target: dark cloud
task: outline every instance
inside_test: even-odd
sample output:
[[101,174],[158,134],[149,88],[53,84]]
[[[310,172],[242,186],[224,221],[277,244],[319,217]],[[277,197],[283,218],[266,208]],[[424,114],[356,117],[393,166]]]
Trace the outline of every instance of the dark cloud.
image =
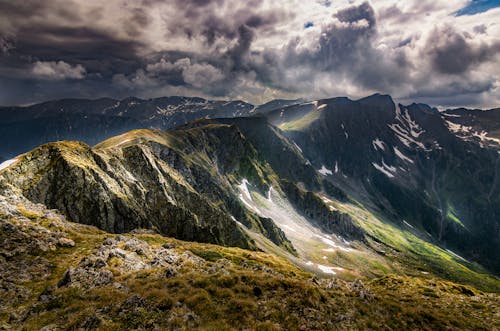
[[428,41],[426,50],[431,58],[433,68],[438,71],[445,74],[461,74],[478,65],[489,60],[500,53],[500,43],[495,43],[490,45],[482,43],[476,44],[470,37],[466,39],[466,35],[458,33],[450,27],[445,27],[442,29],[436,29],[432,36]]
[[477,34],[482,34],[486,33],[487,29],[486,25],[482,24],[478,25],[473,28],[473,31]]
[[310,66],[314,68],[314,72],[330,73],[332,80],[341,80],[347,77],[359,85],[369,89],[388,91],[392,85],[400,81],[405,75],[405,67],[408,63],[403,53],[399,53],[392,57],[387,56],[381,51],[375,48],[373,40],[377,33],[377,23],[374,8],[366,2],[358,6],[352,6],[337,12],[333,16],[333,22],[323,28],[318,41],[318,47],[312,49],[296,50],[301,41],[295,40],[288,45],[286,53],[286,63],[287,67],[300,66]]
[[[400,33],[397,38],[387,32],[394,26],[406,24],[442,8],[442,1],[426,0],[387,4],[350,1],[351,5],[339,9],[334,1],[317,0],[306,5],[266,0],[231,1],[227,0],[110,0],[103,2],[76,0],[28,0],[20,1],[0,0],[0,104],[26,103],[61,97],[122,97],[133,95],[144,97],[157,96],[171,93],[222,97],[259,96],[268,90],[272,96],[323,97],[342,93],[342,88],[359,91],[362,95],[375,91],[419,98],[434,98],[437,93],[454,99],[453,90],[462,95],[493,93],[495,77],[479,78],[470,74],[473,70],[496,59],[500,47],[488,36],[497,29],[489,22],[480,22],[459,33],[456,26],[435,29],[431,37],[419,30]],[[319,16],[308,16],[308,9],[315,6],[311,13]]]

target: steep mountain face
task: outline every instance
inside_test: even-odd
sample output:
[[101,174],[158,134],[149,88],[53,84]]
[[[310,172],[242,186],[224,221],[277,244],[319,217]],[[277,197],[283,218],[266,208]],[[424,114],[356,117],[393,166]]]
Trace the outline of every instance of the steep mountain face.
[[165,129],[184,124],[199,118],[234,117],[248,114],[254,109],[253,105],[240,101],[214,101],[200,98],[174,97],[176,96],[144,100],[137,98],[127,98],[123,100],[117,100],[106,98],[94,100],[80,99],[65,99],[38,104],[27,107],[0,107],[0,140],[5,141],[0,150],[0,159],[9,159],[14,156],[28,151],[44,143],[63,140],[77,140],[93,145],[113,136],[127,132],[133,129],[149,128],[160,129]]
[[494,146],[500,144],[500,108],[488,110],[472,110],[461,108],[457,109],[452,109],[444,111],[443,114],[447,124],[451,131],[466,140],[479,141],[484,145]]
[[465,257],[482,263],[495,272],[500,272],[499,257],[496,248],[500,243],[500,193],[497,174],[500,170],[498,145],[484,143],[485,139],[481,137],[472,137],[465,139],[450,127],[450,119],[458,120],[462,117],[450,117],[450,112],[442,113],[425,105],[413,104],[409,106],[395,105],[389,96],[376,95],[355,101],[343,97],[292,106],[268,113],[270,122],[283,130],[285,135],[297,144],[305,156],[324,177],[340,186],[347,193],[370,208],[374,212],[406,229],[420,234],[428,240],[457,251]]
[[165,235],[183,239],[249,248],[254,247],[253,243],[232,218],[236,217],[248,227],[261,229],[279,245],[292,249],[285,237],[272,223],[247,213],[238,200],[233,186],[244,177],[251,178],[263,188],[269,186],[272,181],[273,172],[267,165],[258,162],[257,153],[236,128],[226,125],[207,125],[202,127],[171,132],[151,131],[134,131],[104,142],[93,149],[83,143],[65,142],[47,144],[19,157],[2,175],[2,186],[6,191],[13,187],[29,199],[59,210],[72,220],[81,223],[94,225],[111,232],[125,232],[139,228],[153,228]]

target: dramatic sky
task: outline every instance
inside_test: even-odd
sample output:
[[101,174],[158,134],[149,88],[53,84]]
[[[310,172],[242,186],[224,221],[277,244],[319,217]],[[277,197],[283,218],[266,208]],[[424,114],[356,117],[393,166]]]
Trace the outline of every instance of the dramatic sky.
[[376,92],[386,93],[403,102],[418,101],[440,106],[500,107],[500,0],[379,0],[365,1],[341,0],[77,0],[0,0],[0,105],[26,104],[64,97],[95,98],[105,96],[120,98],[132,95],[145,98],[170,95],[182,95],[244,100],[259,103],[275,98],[303,98],[310,99],[335,96],[359,97]]

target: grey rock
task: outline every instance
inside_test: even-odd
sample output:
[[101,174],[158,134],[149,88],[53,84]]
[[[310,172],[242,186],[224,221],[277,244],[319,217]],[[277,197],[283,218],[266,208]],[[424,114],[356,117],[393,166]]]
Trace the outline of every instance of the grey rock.
[[59,238],[57,244],[62,247],[73,247],[75,246],[75,242],[71,239],[62,237],[63,238]]

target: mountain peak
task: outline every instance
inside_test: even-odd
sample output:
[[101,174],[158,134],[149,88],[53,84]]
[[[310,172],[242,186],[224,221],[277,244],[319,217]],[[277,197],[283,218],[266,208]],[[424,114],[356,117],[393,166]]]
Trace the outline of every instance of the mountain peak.
[[362,104],[373,106],[386,109],[386,108],[393,109],[395,108],[395,104],[391,96],[386,94],[375,93],[375,94],[356,100]]

